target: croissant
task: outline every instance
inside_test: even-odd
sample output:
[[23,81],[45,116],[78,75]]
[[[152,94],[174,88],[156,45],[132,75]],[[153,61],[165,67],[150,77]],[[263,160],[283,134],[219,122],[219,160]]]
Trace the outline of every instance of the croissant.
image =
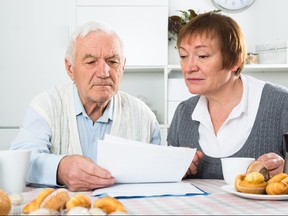
[[90,208],[91,206],[91,201],[89,197],[83,194],[77,194],[69,200],[66,204],[66,208],[69,209],[74,207],[79,206],[87,208]]
[[268,182],[268,184],[266,188],[266,193],[270,195],[276,195],[287,194],[288,192],[288,175],[285,173],[279,173],[272,177]]
[[104,196],[96,200],[93,205],[94,208],[99,208],[106,212],[108,214],[110,214],[114,212],[120,212],[127,213],[127,211],[123,204],[120,201],[113,197],[108,196]]

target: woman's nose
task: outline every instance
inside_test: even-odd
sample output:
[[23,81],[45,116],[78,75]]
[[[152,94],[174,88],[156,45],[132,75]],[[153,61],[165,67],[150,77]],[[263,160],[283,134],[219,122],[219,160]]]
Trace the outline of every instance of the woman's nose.
[[191,57],[189,58],[185,61],[182,61],[181,63],[182,71],[185,72],[189,73],[194,72],[199,70],[199,68],[197,64],[197,63],[194,58]]

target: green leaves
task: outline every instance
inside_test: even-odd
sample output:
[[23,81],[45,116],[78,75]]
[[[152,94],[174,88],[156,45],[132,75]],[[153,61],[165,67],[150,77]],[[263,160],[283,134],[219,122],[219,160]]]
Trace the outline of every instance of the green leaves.
[[[174,39],[175,41],[177,36],[177,35],[182,27],[188,23],[189,21],[198,16],[198,14],[192,9],[188,9],[187,11],[179,10],[177,11],[181,12],[181,14],[180,16],[176,15],[169,16],[168,19],[168,29],[169,35],[168,39],[169,41]],[[222,10],[214,10],[212,12],[218,13]]]

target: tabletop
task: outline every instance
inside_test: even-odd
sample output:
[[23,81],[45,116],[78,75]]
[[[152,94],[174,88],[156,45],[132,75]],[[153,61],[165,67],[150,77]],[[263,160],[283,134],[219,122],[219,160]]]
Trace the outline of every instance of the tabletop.
[[[185,196],[149,197],[151,198],[139,198],[119,199],[127,209],[129,215],[208,215],[265,215],[287,215],[288,211],[288,200],[259,200],[244,198],[225,191],[220,188],[226,184],[223,180],[194,179],[190,180],[184,180],[190,182],[197,187],[207,192],[207,195]],[[24,199],[22,205],[17,206],[13,206],[10,215],[18,215],[22,214],[22,209],[28,202],[37,197],[37,194],[44,188],[35,188],[27,187],[25,192],[22,193]],[[92,203],[97,197],[91,197]],[[86,192],[87,194],[91,194],[91,192]],[[70,192],[71,196],[74,193]]]

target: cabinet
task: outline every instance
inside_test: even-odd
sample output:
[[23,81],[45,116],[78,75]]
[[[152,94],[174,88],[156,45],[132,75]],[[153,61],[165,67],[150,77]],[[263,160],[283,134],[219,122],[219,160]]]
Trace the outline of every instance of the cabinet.
[[[162,140],[165,146],[167,132],[176,107],[182,101],[191,96],[185,85],[179,65],[174,65],[178,60],[174,44],[168,44],[168,0],[82,0],[42,1],[28,0],[24,1],[18,0],[3,0],[0,4],[0,23],[3,29],[3,34],[0,34],[0,86],[0,98],[1,102],[0,113],[0,148],[7,148],[16,135],[23,118],[25,110],[32,98],[38,93],[55,84],[66,82],[69,80],[64,67],[64,58],[66,46],[69,36],[76,26],[91,19],[95,19],[110,24],[112,28],[116,30],[124,41],[127,63],[120,89],[143,100],[154,111],[161,126]],[[246,65],[244,73],[250,74],[258,78],[283,85],[288,87],[288,65]]]

